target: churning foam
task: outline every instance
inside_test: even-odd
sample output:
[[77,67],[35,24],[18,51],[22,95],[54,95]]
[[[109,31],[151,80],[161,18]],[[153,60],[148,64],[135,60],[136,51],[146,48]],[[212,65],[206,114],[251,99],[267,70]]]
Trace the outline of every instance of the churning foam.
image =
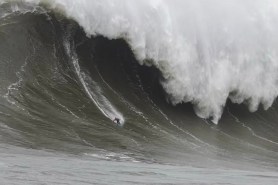
[[[261,102],[266,110],[271,106],[278,93],[278,0],[272,0],[193,0],[77,0],[40,0],[46,2],[52,9],[57,9],[76,21],[84,28],[88,36],[95,35],[102,35],[110,39],[123,38],[127,41],[141,64],[153,65],[161,71],[165,79],[162,84],[172,103],[193,102],[197,115],[204,118],[212,118],[216,124],[220,118],[223,108],[228,98],[237,103],[247,102],[251,111],[256,111]],[[25,0],[29,2],[39,2],[39,0]]]

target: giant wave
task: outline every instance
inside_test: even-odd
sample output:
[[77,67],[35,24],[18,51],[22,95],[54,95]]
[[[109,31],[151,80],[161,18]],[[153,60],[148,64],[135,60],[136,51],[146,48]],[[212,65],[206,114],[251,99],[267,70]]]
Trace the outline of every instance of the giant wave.
[[261,103],[266,110],[270,107],[278,94],[278,67],[277,56],[278,36],[277,38],[278,28],[277,24],[278,18],[278,3],[274,0],[241,1],[237,0],[231,1],[212,0],[207,2],[201,0],[195,1],[188,1],[144,0],[140,1],[118,0],[73,1],[63,0],[48,0],[44,1],[32,0],[26,0],[26,2],[47,4],[49,8],[62,12],[79,23],[89,36],[102,35],[110,39],[121,38],[125,39],[135,54],[138,61],[142,64],[154,66],[160,70],[163,76],[161,83],[168,95],[169,101],[173,104],[191,102],[194,106],[196,114],[203,118],[211,118],[214,123],[218,122],[221,117],[223,109],[228,98],[235,103],[247,103],[251,112],[257,110]]
[[[92,184],[168,183],[183,184],[193,178],[192,183],[212,184],[216,182],[230,184],[277,183],[278,138],[277,133],[278,105],[275,99],[277,95],[277,48],[277,3],[273,1],[222,1],[218,0],[174,1],[93,0],[89,1],[45,0],[0,1],[0,154],[3,159],[0,165],[2,179],[5,184],[40,183],[59,184],[70,176],[69,183]],[[112,121],[115,117],[120,118],[123,125],[115,125]],[[244,104],[248,105],[251,111],[259,110],[251,114]],[[266,110],[258,109],[262,104]]]

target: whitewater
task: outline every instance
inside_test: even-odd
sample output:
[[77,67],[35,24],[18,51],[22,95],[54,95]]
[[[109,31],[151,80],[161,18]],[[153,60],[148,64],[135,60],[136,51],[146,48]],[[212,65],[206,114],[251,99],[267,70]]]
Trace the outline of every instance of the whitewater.
[[228,99],[235,103],[246,103],[250,111],[255,112],[262,103],[264,109],[269,109],[278,94],[278,64],[277,60],[278,32],[278,3],[274,0],[249,0],[243,2],[239,0],[227,1],[216,0],[206,1],[189,1],[143,0],[139,1],[117,0],[74,1],[62,0],[52,0],[40,1],[29,0],[25,2],[40,3],[46,3],[51,9],[59,11],[78,22],[86,32],[88,36],[102,35],[110,39],[122,38],[126,40],[140,63],[149,66],[154,66],[160,70],[163,76],[161,83],[169,96],[168,101],[175,105],[189,102],[193,103],[196,114],[202,118],[211,118],[214,123],[218,122],[221,117],[223,109]]

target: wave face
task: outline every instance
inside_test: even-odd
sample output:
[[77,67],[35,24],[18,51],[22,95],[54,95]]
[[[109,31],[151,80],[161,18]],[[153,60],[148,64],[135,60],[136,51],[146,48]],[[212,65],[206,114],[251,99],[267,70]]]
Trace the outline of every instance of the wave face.
[[[277,97],[277,33],[278,7],[276,1],[238,1],[226,2],[214,0],[209,2],[197,1],[137,1],[111,0],[77,1],[55,0],[39,1],[0,1],[0,146],[6,145],[18,152],[17,147],[23,148],[19,153],[28,149],[73,155],[90,157],[108,161],[129,162],[140,164],[170,165],[174,170],[177,166],[194,166],[211,169],[215,169],[219,167],[257,171],[272,171],[271,176],[277,176],[278,152]],[[256,110],[261,103],[268,109],[250,113],[242,103],[247,103],[251,111]],[[116,125],[111,121],[116,117],[120,119],[121,125]],[[14,160],[25,160],[24,154]],[[0,156],[7,153],[0,147]],[[144,167],[151,175],[150,166]],[[164,166],[160,168],[167,171],[168,166]],[[211,118],[216,125],[209,120],[201,118]]]
[[151,65],[159,69],[163,76],[162,84],[169,97],[170,102],[175,104],[191,102],[194,106],[197,115],[203,118],[212,118],[213,122],[217,123],[228,98],[235,103],[247,103],[251,112],[256,111],[261,102],[265,110],[271,106],[278,93],[278,76],[277,72],[278,66],[277,58],[278,4],[276,0],[260,0],[243,2],[239,0],[230,1],[212,0],[206,3],[201,0],[193,1],[176,0],[172,2],[165,0],[144,0],[135,2],[127,0],[82,1],[54,0],[44,1],[48,3],[51,9],[57,9],[76,21],[82,26],[88,36],[102,35],[110,39],[123,38],[127,41],[141,64]]

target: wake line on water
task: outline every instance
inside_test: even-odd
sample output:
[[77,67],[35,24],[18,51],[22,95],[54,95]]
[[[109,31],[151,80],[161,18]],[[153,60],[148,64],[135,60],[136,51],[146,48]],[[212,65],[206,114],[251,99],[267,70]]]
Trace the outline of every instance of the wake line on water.
[[[66,50],[67,55],[69,56],[75,69],[76,74],[89,98],[93,101],[96,106],[101,112],[104,116],[111,120],[114,120],[114,118],[119,118],[121,126],[124,124],[125,120],[122,114],[118,111],[116,109],[108,99],[103,95],[99,86],[87,75],[83,72],[81,70],[79,64],[78,58],[75,52],[73,50],[72,52],[70,41],[69,42],[67,37],[65,42],[64,40],[64,46]],[[89,81],[93,85],[94,91],[88,86],[90,86],[87,82]],[[90,78],[87,81],[86,78]]]

